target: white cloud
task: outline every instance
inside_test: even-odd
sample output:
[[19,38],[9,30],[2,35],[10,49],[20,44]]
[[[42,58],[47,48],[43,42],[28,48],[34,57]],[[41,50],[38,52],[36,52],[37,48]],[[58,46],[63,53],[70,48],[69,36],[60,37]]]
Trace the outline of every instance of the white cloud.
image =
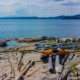
[[[53,16],[66,15],[70,15],[77,14],[78,13],[79,15],[80,11],[80,6],[76,4],[80,4],[80,0],[34,0],[36,1],[32,0],[3,0],[5,1],[0,1],[0,12],[1,12],[0,16],[4,16],[2,17],[7,16],[33,16],[44,17]],[[71,4],[73,3],[77,5],[78,6],[72,6]],[[66,4],[69,4],[69,2],[73,2],[68,6],[66,6]],[[63,5],[64,3],[65,5]]]

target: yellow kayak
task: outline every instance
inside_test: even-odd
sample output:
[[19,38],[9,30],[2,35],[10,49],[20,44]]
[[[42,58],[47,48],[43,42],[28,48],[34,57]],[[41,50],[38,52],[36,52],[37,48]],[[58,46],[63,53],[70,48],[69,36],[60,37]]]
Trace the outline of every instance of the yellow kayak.
[[38,51],[38,52],[46,54],[55,54],[53,53],[60,54],[67,54],[76,52],[80,52],[80,50],[70,50],[58,49],[51,49],[53,50],[50,49],[48,50]]

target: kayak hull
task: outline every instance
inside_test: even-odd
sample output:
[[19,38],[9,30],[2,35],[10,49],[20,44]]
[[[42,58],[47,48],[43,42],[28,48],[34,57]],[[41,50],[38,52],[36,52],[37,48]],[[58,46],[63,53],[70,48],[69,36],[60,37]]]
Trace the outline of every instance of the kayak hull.
[[38,51],[38,52],[46,54],[50,54],[48,55],[53,54],[55,53],[60,55],[63,54],[67,54],[71,53],[80,52],[80,50],[71,50],[59,49],[51,49],[53,50],[49,49],[49,50]]

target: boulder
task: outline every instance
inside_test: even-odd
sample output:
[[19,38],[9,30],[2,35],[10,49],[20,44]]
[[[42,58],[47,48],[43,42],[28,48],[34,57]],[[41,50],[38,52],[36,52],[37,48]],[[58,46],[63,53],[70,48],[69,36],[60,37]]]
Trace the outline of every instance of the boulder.
[[43,40],[45,40],[47,38],[44,36],[40,37],[35,37],[23,38],[18,39],[18,42],[35,42]]
[[70,39],[66,39],[65,42],[71,42],[71,40]]
[[16,41],[21,42],[36,42],[41,41],[50,40],[50,41],[58,39],[59,38],[50,37],[41,36],[37,37],[33,37],[21,38]]
[[79,37],[75,39],[77,40],[75,41],[80,42],[80,38]]
[[72,42],[76,42],[76,38],[73,38]]
[[0,47],[6,47],[7,45],[7,43],[5,42],[0,42]]

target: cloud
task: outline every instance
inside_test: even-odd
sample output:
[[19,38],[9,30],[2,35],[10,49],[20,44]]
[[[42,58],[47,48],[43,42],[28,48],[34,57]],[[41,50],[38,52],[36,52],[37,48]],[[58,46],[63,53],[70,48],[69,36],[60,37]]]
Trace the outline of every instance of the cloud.
[[45,0],[43,1],[52,2],[56,2],[65,1],[63,0]]
[[0,5],[1,8],[3,6],[1,5]]
[[77,14],[78,13],[79,15],[80,11],[80,1],[78,0],[74,1],[76,0],[34,0],[36,1],[32,0],[3,0],[5,1],[1,1],[0,4],[0,16],[31,16],[46,17],[52,16],[67,15],[65,14],[70,15]]
[[21,3],[19,2],[15,2],[11,4],[14,6],[17,5],[21,5]]
[[63,0],[52,0],[57,2],[60,1],[65,1]]
[[70,1],[68,2],[62,3],[62,5],[69,6],[80,6],[80,2],[74,2]]

